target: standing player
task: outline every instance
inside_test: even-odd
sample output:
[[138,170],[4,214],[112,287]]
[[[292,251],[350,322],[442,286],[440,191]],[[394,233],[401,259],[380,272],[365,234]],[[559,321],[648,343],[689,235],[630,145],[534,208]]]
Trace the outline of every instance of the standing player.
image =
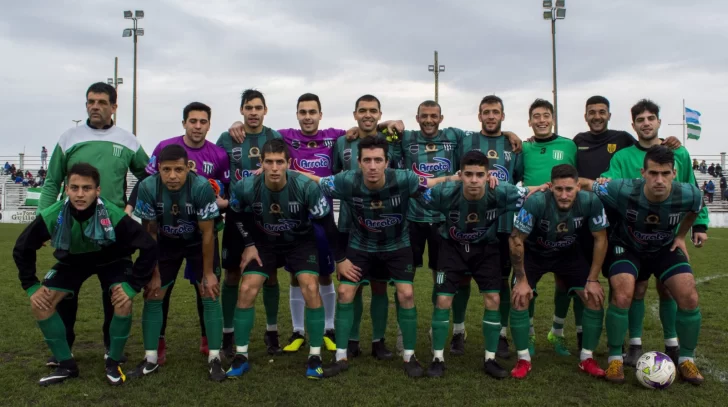
[[175,143],[163,148],[158,156],[159,172],[141,182],[135,207],[134,214],[141,219],[146,229],[158,243],[160,252],[159,262],[149,283],[145,288],[145,300],[142,318],[142,327],[145,357],[134,370],[127,374],[131,377],[142,377],[158,371],[158,341],[163,321],[162,304],[165,292],[175,280],[183,260],[190,264],[195,276],[195,282],[202,293],[203,313],[209,349],[208,361],[210,380],[222,381],[226,378],[219,355],[222,337],[222,311],[219,299],[219,288],[215,255],[214,221],[219,215],[215,194],[207,179],[190,171],[186,149]]
[[615,210],[614,229],[610,238],[610,247],[607,257],[608,275],[612,292],[606,320],[609,355],[609,365],[605,376],[608,381],[622,383],[624,379],[622,348],[629,324],[628,313],[634,294],[636,282],[648,280],[654,274],[666,286],[677,303],[676,330],[680,345],[679,356],[677,363],[681,377],[686,381],[698,385],[704,380],[694,362],[694,352],[697,345],[702,317],[698,305],[698,297],[686,247],[685,238],[703,206],[701,191],[693,184],[675,182],[675,154],[664,146],[653,146],[645,154],[641,179],[612,180],[601,185],[588,179],[581,179],[582,188],[593,190],[605,205]]
[[255,319],[255,300],[266,279],[280,267],[285,264],[300,286],[306,303],[305,317],[310,339],[310,350],[307,365],[306,377],[319,380],[323,374],[320,355],[324,332],[324,311],[318,285],[319,258],[312,221],[320,224],[332,245],[336,245],[336,227],[330,209],[329,201],[323,196],[317,184],[303,175],[289,170],[290,155],[284,141],[274,139],[265,143],[262,149],[263,175],[248,178],[236,184],[231,193],[232,209],[236,211],[251,210],[253,222],[246,225],[252,236],[247,236],[240,266],[244,271],[235,313],[236,337],[236,355],[227,373],[227,377],[239,377],[249,370],[248,357],[249,338]]
[[[110,327],[110,339],[108,355],[106,359],[106,379],[112,385],[124,384],[125,377],[119,366],[131,325],[132,298],[149,282],[157,255],[156,244],[140,225],[129,217],[119,208],[100,197],[100,175],[97,169],[86,163],[76,163],[69,168],[65,189],[67,199],[59,201],[39,212],[36,218],[20,235],[13,251],[13,257],[18,268],[22,286],[30,298],[32,312],[58,365],[53,373],[41,379],[39,384],[43,386],[62,382],[69,378],[78,377],[79,371],[71,352],[64,323],[56,311],[57,307],[66,297],[76,295],[87,278],[96,273],[104,290],[110,293],[113,311]],[[49,239],[55,249],[54,256],[58,262],[47,274],[42,284],[36,279],[36,253]],[[138,249],[139,255],[132,266],[131,255]]]
[[470,151],[463,156],[460,163],[462,183],[445,183],[431,189],[432,200],[427,206],[441,214],[445,220],[439,231],[441,236],[440,255],[441,262],[435,279],[437,298],[436,306],[433,311],[432,323],[433,361],[427,372],[429,377],[441,377],[444,373],[444,348],[449,328],[449,310],[454,301],[453,297],[460,286],[460,281],[468,274],[472,275],[483,295],[485,306],[482,327],[485,343],[484,369],[487,374],[496,378],[507,377],[507,372],[495,360],[501,329],[501,318],[498,310],[500,301],[509,301],[508,297],[500,299],[501,275],[500,250],[496,234],[499,218],[509,211],[515,211],[520,207],[528,192],[527,188],[519,188],[505,182],[497,187],[486,190],[486,184],[490,178],[488,158],[481,151]]
[[[216,144],[224,149],[228,156],[232,187],[241,180],[261,170],[261,149],[265,142],[275,138],[281,138],[281,133],[263,125],[264,117],[268,113],[264,95],[260,91],[249,89],[242,93],[240,111],[243,116],[246,137],[242,142],[238,142],[227,132],[222,133]],[[244,214],[227,211],[223,233],[222,266],[227,271],[222,289],[225,341],[226,345],[233,343],[233,334],[234,330],[233,319],[238,296],[238,287],[241,277],[240,262],[244,245],[241,231]],[[263,300],[266,312],[267,327],[264,339],[269,354],[275,355],[283,353],[278,339],[277,319],[280,296],[280,290],[277,280],[277,273],[272,272],[263,287]]]
[[[603,377],[605,373],[593,358],[593,352],[598,344],[602,329],[603,313],[602,305],[604,294],[598,279],[607,249],[607,220],[603,205],[593,194],[580,191],[578,174],[575,168],[568,164],[559,164],[552,169],[550,190],[532,196],[526,201],[515,220],[510,240],[510,247],[516,282],[513,288],[512,332],[518,355],[518,362],[510,374],[515,378],[524,379],[531,370],[531,358],[528,348],[528,318],[526,307],[529,301],[535,294],[536,285],[543,275],[550,272],[554,273],[557,284],[565,288],[569,293],[578,295],[585,302],[584,326],[585,340],[581,351],[579,369],[593,376]],[[581,233],[581,229],[587,229],[594,237],[594,249],[591,266],[576,243]]]
[[[638,178],[642,176],[639,170],[642,166],[647,151],[651,147],[662,143],[658,136],[661,123],[659,116],[659,106],[649,100],[641,100],[632,107],[633,128],[638,136],[638,144],[619,151],[613,156],[608,170],[600,176],[610,179],[627,179]],[[636,282],[635,294],[629,311],[629,348],[623,362],[627,365],[634,367],[638,358],[643,354],[641,340],[645,310],[644,299],[648,284],[648,280]],[[662,322],[666,353],[674,360],[679,359],[679,349],[675,324],[677,305],[658,278],[656,286],[660,301],[659,315]],[[691,160],[688,151],[682,146],[673,151],[675,158],[675,181],[683,183],[696,184],[694,173],[691,167]],[[692,228],[693,239],[696,243],[696,247],[700,248],[707,239],[707,232],[709,219],[707,206],[703,206]]]
[[[148,157],[135,135],[116,126],[112,119],[117,107],[117,93],[113,86],[101,82],[90,85],[86,93],[86,107],[88,118],[85,125],[71,128],[61,136],[52,154],[38,206],[39,212],[53,205],[58,199],[62,184],[67,181],[68,172],[73,165],[80,162],[95,163],[100,173],[101,194],[110,204],[120,208],[124,207],[126,188],[126,176],[129,169],[137,178],[142,179],[147,175],[144,169],[148,161]],[[69,346],[73,345],[75,338],[74,328],[78,304],[78,292],[58,304],[57,310],[66,327]],[[102,299],[104,310],[104,343],[107,349],[110,345],[109,328],[113,315],[110,294],[104,289]],[[46,365],[57,366],[57,361],[51,357]]]

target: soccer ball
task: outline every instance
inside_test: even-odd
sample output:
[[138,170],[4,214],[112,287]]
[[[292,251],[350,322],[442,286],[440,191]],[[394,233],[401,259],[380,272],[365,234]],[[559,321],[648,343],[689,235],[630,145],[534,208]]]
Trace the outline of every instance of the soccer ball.
[[676,376],[676,369],[675,365],[668,355],[660,352],[651,351],[645,353],[637,360],[636,367],[636,376],[638,381],[647,388],[652,389],[665,389],[672,384]]

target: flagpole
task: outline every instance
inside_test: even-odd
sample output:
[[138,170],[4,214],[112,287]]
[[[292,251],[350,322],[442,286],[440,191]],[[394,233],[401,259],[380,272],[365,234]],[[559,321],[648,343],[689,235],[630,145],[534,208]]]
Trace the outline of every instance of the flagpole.
[[686,119],[686,113],[685,106],[686,108],[685,100],[683,97],[683,106],[682,110],[683,116],[683,145],[687,144],[686,143],[686,130],[687,126]]

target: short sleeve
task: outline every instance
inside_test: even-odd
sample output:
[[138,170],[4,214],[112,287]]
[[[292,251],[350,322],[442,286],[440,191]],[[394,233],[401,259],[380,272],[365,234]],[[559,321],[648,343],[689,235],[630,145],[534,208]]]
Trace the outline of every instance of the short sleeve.
[[147,178],[150,182],[142,181],[141,182],[138,189],[138,194],[136,204],[133,213],[135,216],[143,220],[157,220],[156,209],[156,190],[156,178]]
[[703,209],[704,203],[703,199],[703,195],[700,191],[696,186],[691,184],[686,184],[692,192],[693,198],[691,207],[690,211],[692,212],[699,213]]
[[403,179],[406,184],[408,192],[410,196],[416,196],[418,193],[427,191],[427,180],[425,178],[418,175],[413,171],[409,170],[400,170],[396,172],[398,177],[401,181]]
[[540,213],[542,209],[542,194],[532,196],[527,200],[525,202],[516,216],[514,220],[514,227],[521,232],[527,234],[531,233],[537,217]]
[[193,202],[197,211],[197,221],[205,221],[212,220],[220,215],[214,192],[209,182],[205,181],[197,184],[193,190]]

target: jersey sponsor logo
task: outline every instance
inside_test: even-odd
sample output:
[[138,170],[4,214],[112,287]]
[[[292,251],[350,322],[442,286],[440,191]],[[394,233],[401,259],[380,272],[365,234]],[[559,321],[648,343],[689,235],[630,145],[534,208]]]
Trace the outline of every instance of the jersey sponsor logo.
[[261,157],[260,150],[258,147],[251,147],[249,150],[248,158],[259,158]]
[[214,170],[214,165],[212,162],[204,161],[203,162],[203,172],[206,174],[212,174]]
[[615,246],[614,250],[614,254],[619,256],[620,255],[624,254],[625,250],[623,247],[619,246]]
[[539,224],[539,229],[543,231],[544,232],[548,232],[550,228],[550,221],[546,220],[541,220]]
[[449,220],[453,223],[458,223],[459,219],[460,219],[460,215],[459,211],[450,211],[448,216]]
[[148,165],[148,167],[155,168],[156,166],[157,157],[154,155],[153,154],[150,158]]
[[596,217],[592,217],[592,221],[595,225],[605,227],[607,227],[609,224],[605,210],[603,209],[601,215]]
[[47,272],[44,278],[44,280],[49,280],[51,279],[56,275],[57,271],[53,269],[51,269],[51,270]]
[[295,139],[291,141],[291,147],[296,150],[298,150],[300,147],[300,141],[297,139]]
[[441,157],[433,157],[433,163],[428,162],[422,163],[413,163],[412,169],[418,176],[427,178],[434,177],[434,173],[439,172],[450,172],[452,167],[451,161],[449,159]]
[[607,151],[611,154],[615,153],[617,148],[617,145],[611,143],[607,145]]
[[466,223],[478,223],[480,219],[479,220],[479,215],[476,213],[469,213],[466,217]]
[[506,151],[503,153],[506,162],[510,162],[512,158],[512,152]]
[[322,196],[314,207],[309,209],[310,214],[315,218],[321,218],[330,211],[328,200]]
[[260,202],[255,202],[251,205],[252,211],[253,209],[254,214],[259,215],[261,215],[263,211],[262,203]]
[[431,188],[427,188],[421,194],[420,198],[427,203],[428,203],[432,202],[433,198],[432,197],[432,190]]
[[175,216],[179,215],[180,211],[179,210],[179,206],[176,204],[174,204],[171,206],[170,213]]
[[230,177],[230,170],[228,170],[224,172],[224,177],[225,179],[229,179]]
[[305,159],[294,159],[293,164],[293,169],[300,172],[311,173],[315,173],[314,169],[318,168],[322,168],[327,169],[331,167],[331,161],[329,156],[325,154],[313,154],[317,158]]
[[279,204],[277,203],[272,203],[270,206],[270,214],[281,214],[281,208]]
[[461,242],[471,242],[476,240],[484,236],[487,232],[487,228],[483,227],[474,228],[471,232],[466,232],[458,231],[455,226],[451,226],[449,230],[449,236],[454,240]]
[[455,147],[456,146],[452,143],[448,142],[444,142],[442,145],[444,150],[447,151],[453,151]]
[[343,159],[345,162],[349,162],[351,159],[352,153],[352,149],[348,148],[343,150]]
[[371,209],[382,209],[383,207],[384,206],[382,201],[380,200],[372,200],[370,204]]
[[438,152],[436,144],[432,143],[427,143],[425,146],[425,151],[429,153],[432,152]]
[[307,142],[307,148],[312,149],[316,148],[318,147],[318,143],[316,141],[312,140]]
[[323,190],[325,194],[328,191],[335,191],[336,189],[335,187],[334,176],[328,176],[320,179],[319,184],[319,185]]
[[[149,204],[140,200],[137,200],[134,211],[141,217],[147,219],[156,217],[156,213],[152,206]],[[58,219],[59,225],[62,221],[62,216],[59,216]]]
[[574,228],[577,229],[581,227],[582,226],[583,218],[584,217],[575,217],[574,219],[573,217]]
[[104,230],[107,232],[111,231],[113,229],[112,224],[110,219],[106,218],[101,218],[100,221],[100,223]]
[[357,219],[360,225],[364,227],[367,231],[377,233],[381,233],[382,229],[400,224],[402,221],[402,214],[382,214],[381,217],[383,219],[365,219],[360,216]]
[[557,223],[556,231],[560,233],[565,233],[569,232],[566,222],[562,222],[558,224]]
[[395,195],[390,198],[391,205],[395,207],[400,205],[401,203],[401,196],[399,195]]
[[490,175],[495,177],[500,181],[508,181],[509,179],[509,171],[503,166],[498,164],[494,164],[493,167],[494,169],[490,171]]
[[654,214],[649,214],[645,219],[645,224],[656,225],[660,223],[660,219],[658,215]]
[[417,144],[410,144],[408,147],[408,151],[412,154],[414,155],[418,153],[419,151],[419,145]]
[[489,150],[486,154],[487,158],[492,159],[499,159],[499,156],[497,151],[493,150]]
[[235,174],[235,179],[239,181],[243,179],[254,175],[254,171],[236,169]]
[[212,217],[216,217],[219,213],[219,209],[216,202],[210,202],[210,203],[197,210],[197,216],[199,219],[206,220]]
[[553,159],[559,161],[563,160],[564,158],[564,152],[560,150],[553,150],[552,155]]
[[170,225],[166,225],[162,226],[162,232],[167,235],[177,237],[184,234],[191,233],[195,231],[196,227],[194,222],[178,219],[177,222],[177,226]]
[[234,147],[236,148],[232,148],[232,157],[235,162],[239,162],[241,160],[242,156],[242,148],[240,147]]
[[262,224],[258,221],[256,221],[256,225],[259,229],[265,233],[270,236],[280,236],[281,233],[288,231],[293,230],[298,227],[301,222],[300,220],[286,219],[279,219],[278,221],[279,223],[272,224],[268,223],[262,223]]
[[670,238],[673,234],[669,231],[656,231],[652,233],[648,233],[642,232],[635,230],[631,227],[628,227],[628,230],[634,240],[640,244],[644,245],[651,241],[662,241]]
[[196,172],[197,172],[196,163],[194,160],[189,160],[188,163],[188,167],[191,171]]
[[541,237],[537,237],[537,243],[543,247],[550,249],[560,249],[569,247],[574,244],[576,240],[576,236],[565,236],[562,240],[556,241],[546,240]]
[[671,226],[675,226],[679,223],[681,218],[683,214],[682,212],[678,213],[670,213],[669,216],[669,225]]
[[441,285],[444,284],[445,280],[445,273],[441,271],[438,271],[436,275],[436,283],[437,285]]
[[288,204],[288,209],[290,213],[298,213],[300,210],[300,203],[296,201],[290,201]]
[[113,144],[113,156],[117,157],[121,157],[121,155],[123,151],[123,146],[117,144]]
[[533,221],[533,216],[524,209],[521,209],[518,214],[515,220],[525,225],[531,225]]
[[638,217],[638,212],[639,211],[630,209],[626,211],[625,218],[630,222],[636,222]]

